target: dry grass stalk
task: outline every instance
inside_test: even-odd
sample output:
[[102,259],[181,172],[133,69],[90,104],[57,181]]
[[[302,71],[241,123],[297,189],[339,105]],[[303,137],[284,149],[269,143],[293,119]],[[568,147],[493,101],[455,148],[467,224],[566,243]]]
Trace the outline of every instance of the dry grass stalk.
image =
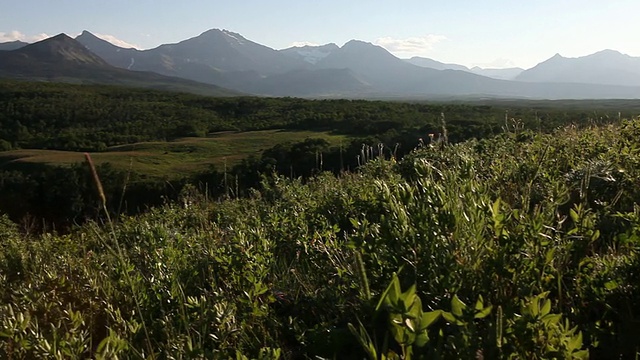
[[98,175],[93,161],[90,154],[88,153],[84,153],[85,158],[90,168],[93,177],[94,183],[95,183],[97,188],[98,194],[102,203],[103,207],[106,207],[106,197],[100,180]]

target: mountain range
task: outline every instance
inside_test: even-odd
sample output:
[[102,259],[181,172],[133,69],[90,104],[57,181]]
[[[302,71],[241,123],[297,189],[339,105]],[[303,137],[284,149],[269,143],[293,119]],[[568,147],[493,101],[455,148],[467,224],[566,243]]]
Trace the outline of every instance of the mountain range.
[[170,77],[147,71],[130,71],[112,65],[77,41],[64,34],[58,35],[33,44],[13,43],[13,50],[0,50],[0,77],[27,80],[65,82],[91,84],[103,84],[127,86],[186,92],[215,96],[236,96],[242,93],[211,85],[175,77]]
[[[82,72],[87,82],[92,72],[102,74],[94,82],[105,81],[131,83],[130,78],[156,76],[155,80],[147,79],[153,88],[153,81],[189,81],[179,85],[186,88],[190,86],[224,94],[242,93],[271,96],[370,98],[427,98],[482,97],[537,98],[553,99],[570,98],[640,98],[640,59],[609,50],[578,58],[566,58],[558,55],[530,69],[483,69],[443,63],[427,58],[400,59],[381,47],[362,41],[352,40],[340,47],[335,44],[297,47],[276,50],[249,40],[239,34],[226,30],[212,29],[192,38],[173,44],[166,44],[147,50],[117,47],[85,30],[73,40],[64,34],[29,45],[17,42],[0,44],[0,76],[52,78],[73,78]],[[63,39],[65,46],[54,45]],[[39,47],[47,48],[49,52],[38,51]],[[66,61],[52,61],[57,57]]]

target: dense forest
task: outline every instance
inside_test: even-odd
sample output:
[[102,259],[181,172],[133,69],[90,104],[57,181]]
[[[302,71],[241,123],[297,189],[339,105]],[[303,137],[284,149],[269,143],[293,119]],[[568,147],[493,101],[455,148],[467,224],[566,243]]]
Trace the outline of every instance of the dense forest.
[[582,107],[574,108],[571,101],[565,106],[562,102],[507,103],[496,106],[488,105],[442,104],[352,100],[307,100],[291,98],[263,98],[255,97],[219,98],[177,93],[116,87],[1,81],[0,87],[0,150],[28,148],[82,151],[100,151],[115,145],[154,140],[166,140],[188,136],[202,136],[219,131],[241,131],[267,129],[327,130],[359,136],[373,136],[391,139],[406,131],[412,131],[424,135],[440,131],[441,115],[446,115],[450,141],[456,142],[473,137],[479,138],[500,132],[505,123],[505,111],[508,118],[518,119],[529,129],[549,130],[569,123],[581,124],[608,119],[633,116],[637,105],[632,101],[611,101],[593,104],[581,101]]
[[95,217],[99,211],[91,186],[91,177],[85,163],[66,166],[15,161],[13,149],[39,149],[104,152],[118,145],[152,141],[167,141],[186,136],[207,137],[211,133],[273,129],[320,131],[348,135],[350,140],[335,146],[320,137],[285,143],[274,143],[263,151],[227,167],[213,166],[197,173],[185,173],[178,179],[148,179],[145,174],[104,164],[99,166],[104,185],[108,190],[109,209],[115,214],[122,213],[132,214],[177,197],[185,184],[192,184],[214,197],[246,196],[252,188],[259,187],[262,176],[274,173],[290,178],[307,177],[322,171],[337,173],[353,170],[373,157],[400,158],[418,146],[445,140],[454,143],[474,138],[480,139],[504,132],[505,128],[513,127],[539,132],[548,132],[568,124],[579,126],[602,124],[634,116],[639,104],[631,101],[579,102],[544,102],[508,101],[467,104],[447,103],[419,103],[353,100],[308,100],[289,98],[261,98],[257,97],[217,98],[186,94],[116,87],[3,81],[0,85],[0,151],[0,189],[0,210],[18,222],[27,222],[36,228],[54,227],[61,230]]

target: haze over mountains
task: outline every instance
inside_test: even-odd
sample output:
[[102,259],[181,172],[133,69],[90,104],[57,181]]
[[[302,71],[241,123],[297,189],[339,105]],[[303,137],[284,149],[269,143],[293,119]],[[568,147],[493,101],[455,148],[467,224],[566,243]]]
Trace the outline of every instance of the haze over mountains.
[[522,72],[514,78],[521,81],[540,82],[570,82],[592,84],[602,84],[632,86],[640,86],[640,58],[629,56],[613,50],[604,50],[594,54],[577,58],[566,58],[558,54],[532,68]]
[[439,70],[457,70],[469,72],[488,77],[497,79],[512,80],[516,78],[524,69],[516,67],[515,68],[495,69],[488,68],[488,69],[477,67],[469,68],[463,65],[443,63],[432,59],[421,57],[413,57],[410,59],[405,60],[412,64],[423,67],[431,68]]
[[[239,34],[224,30],[212,29],[192,38],[173,44],[165,44],[153,49],[143,50],[120,48],[85,31],[74,39],[97,57],[90,62],[103,67],[119,68],[125,73],[150,72],[214,85],[245,93],[273,96],[372,98],[392,97],[399,98],[495,97],[559,99],[564,98],[640,98],[640,59],[609,50],[578,58],[565,58],[557,55],[531,69],[493,69],[469,68],[455,64],[447,64],[425,58],[400,59],[381,47],[354,39],[341,47],[334,44],[298,47],[276,50],[249,40]],[[0,75],[8,76],[2,61],[7,55],[17,61],[21,45],[25,50],[36,45],[6,43],[0,45],[0,49],[13,51],[0,51]]]

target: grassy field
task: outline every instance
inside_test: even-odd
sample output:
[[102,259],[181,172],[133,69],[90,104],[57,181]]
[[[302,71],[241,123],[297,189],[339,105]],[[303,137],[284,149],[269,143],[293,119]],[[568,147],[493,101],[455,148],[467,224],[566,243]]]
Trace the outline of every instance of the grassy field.
[[[182,138],[167,142],[148,142],[110,147],[106,152],[92,153],[92,157],[97,164],[110,163],[117,169],[131,169],[135,172],[148,177],[173,179],[205,169],[212,165],[221,168],[225,166],[232,166],[251,155],[257,155],[262,151],[279,143],[303,141],[308,138],[322,138],[335,145],[347,140],[346,136],[340,135],[335,135],[325,132],[273,130],[213,133],[207,137],[194,137]],[[50,150],[24,149],[4,152],[0,152],[0,168],[17,163],[35,163],[51,165],[67,165],[84,161],[84,156],[82,152],[77,152]]]

